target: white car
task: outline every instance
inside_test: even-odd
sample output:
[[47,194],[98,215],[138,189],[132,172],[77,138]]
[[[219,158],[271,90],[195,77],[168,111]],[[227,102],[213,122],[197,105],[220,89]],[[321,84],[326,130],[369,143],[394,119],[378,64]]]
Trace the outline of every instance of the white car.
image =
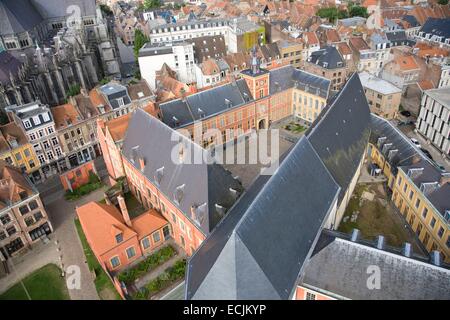
[[413,144],[414,144],[419,148],[421,148],[421,146],[418,140],[414,138],[412,138],[410,139]]

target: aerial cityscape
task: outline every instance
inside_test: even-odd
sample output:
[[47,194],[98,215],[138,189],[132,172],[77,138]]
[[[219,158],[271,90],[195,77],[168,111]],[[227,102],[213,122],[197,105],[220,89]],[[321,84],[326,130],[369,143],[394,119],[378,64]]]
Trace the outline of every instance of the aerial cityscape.
[[[450,4],[444,0],[0,0],[0,300],[150,300],[179,300],[179,316],[264,315],[273,300],[450,300]],[[195,300],[229,300],[227,310]],[[263,304],[232,304],[244,300],[264,300]]]

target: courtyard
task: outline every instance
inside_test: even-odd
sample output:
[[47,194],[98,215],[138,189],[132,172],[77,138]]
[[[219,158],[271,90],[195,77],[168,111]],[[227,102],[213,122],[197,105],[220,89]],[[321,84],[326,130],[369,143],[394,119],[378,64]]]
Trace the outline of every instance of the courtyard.
[[416,236],[409,228],[403,218],[399,215],[391,202],[387,193],[383,182],[377,183],[359,183],[356,187],[337,231],[349,234],[355,228],[359,230],[363,239],[368,240],[375,240],[378,235],[383,235],[387,246],[399,248],[406,242],[411,243],[414,253],[426,254],[422,249]]

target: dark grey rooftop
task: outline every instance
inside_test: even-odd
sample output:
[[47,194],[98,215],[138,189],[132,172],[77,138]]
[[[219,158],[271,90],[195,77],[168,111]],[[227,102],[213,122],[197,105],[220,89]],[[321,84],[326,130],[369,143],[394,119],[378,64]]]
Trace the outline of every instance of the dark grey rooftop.
[[108,83],[108,84],[101,86],[99,89],[106,97],[109,103],[113,109],[117,109],[118,108],[122,106],[118,103],[118,99],[123,99],[123,103],[124,105],[128,105],[131,103],[131,99],[129,95],[126,87],[119,84],[113,83]]
[[160,105],[160,109],[162,114],[162,121],[169,126],[175,128],[180,128],[191,124],[195,121],[208,118],[221,113],[227,109],[241,106],[247,103],[253,99],[245,80],[241,79],[235,82],[219,86],[188,96],[184,99],[178,99],[167,102]]
[[147,43],[140,49],[139,53],[139,57],[153,56],[160,55],[170,54],[174,51],[171,45],[159,44],[153,44],[149,43]]
[[43,18],[33,5],[29,0],[2,0],[0,3],[0,35],[8,35],[20,33],[28,31],[32,29],[43,21]]
[[435,35],[441,37],[443,37],[442,42],[445,42],[445,38],[446,39],[450,38],[450,18],[438,19],[440,18],[431,18],[431,17],[427,19],[425,23],[420,30],[420,31],[425,33],[426,34],[430,34]]
[[[450,269],[435,266],[429,263],[379,249],[334,236],[330,232],[324,231],[321,236],[308,263],[305,268],[301,285],[326,294],[334,293],[337,298],[343,298],[359,300],[450,300]],[[379,266],[381,283],[380,289],[370,290],[366,284],[368,279],[368,271],[370,266]]]
[[0,52],[0,82],[2,85],[6,85],[10,83],[10,75],[11,73],[14,77],[18,75],[19,70],[22,65],[22,63],[8,52],[6,51],[2,51],[4,52]]
[[330,80],[295,68],[290,65],[275,69],[270,71],[270,94],[273,94],[277,92],[286,90],[290,88],[296,87],[300,89],[320,96],[327,99],[329,97],[330,89]]
[[357,73],[354,73],[347,82],[331,104],[327,106],[320,116],[306,134],[311,143],[321,159],[341,188],[339,202],[341,201],[362,159],[369,140],[370,130],[370,113],[369,108],[365,94]]
[[316,64],[324,68],[329,69],[333,69],[345,67],[345,63],[342,57],[339,52],[335,47],[331,46],[327,46],[323,48],[312,53],[308,60],[311,63]]
[[260,176],[235,205],[225,218],[189,261],[187,277],[187,299],[288,299],[292,292],[304,262],[308,257],[317,237],[318,233],[337,199],[339,188],[320,160],[307,139],[303,137],[289,153],[273,176]]
[[[205,163],[195,164],[192,158],[194,154],[207,158],[206,151],[193,142],[167,126],[159,120],[138,108],[132,116],[123,144],[123,156],[139,170],[143,171],[144,176],[162,192],[188,219],[198,226],[207,236],[223,216],[223,212],[215,208],[216,204],[228,210],[233,204],[236,198],[230,188],[242,193],[242,187],[232,176],[219,165]],[[172,158],[172,152],[178,148],[180,144],[184,145],[184,153],[189,161],[180,163]],[[139,160],[140,156],[145,159],[145,167],[141,169]]]
[[370,142],[377,147],[391,166],[391,170],[395,175],[397,172],[397,167],[399,166],[412,164],[414,162],[420,161],[421,156],[416,146],[402,133],[392,124],[388,120],[373,114],[371,114],[370,124],[371,130]]
[[401,19],[409,23],[411,27],[416,27],[420,26],[420,24],[415,17],[416,16],[410,15],[406,15]]

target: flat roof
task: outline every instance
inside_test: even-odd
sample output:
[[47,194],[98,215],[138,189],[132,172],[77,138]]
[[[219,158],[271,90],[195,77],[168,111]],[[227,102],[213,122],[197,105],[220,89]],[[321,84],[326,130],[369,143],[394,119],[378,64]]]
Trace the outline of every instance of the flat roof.
[[425,91],[427,95],[431,97],[447,108],[450,109],[450,87],[445,87],[443,88],[433,89]]
[[401,93],[403,91],[402,90],[391,83],[378,77],[377,77],[366,72],[363,72],[359,74],[361,82],[363,86],[363,87],[368,88],[372,90],[386,95],[387,94]]

